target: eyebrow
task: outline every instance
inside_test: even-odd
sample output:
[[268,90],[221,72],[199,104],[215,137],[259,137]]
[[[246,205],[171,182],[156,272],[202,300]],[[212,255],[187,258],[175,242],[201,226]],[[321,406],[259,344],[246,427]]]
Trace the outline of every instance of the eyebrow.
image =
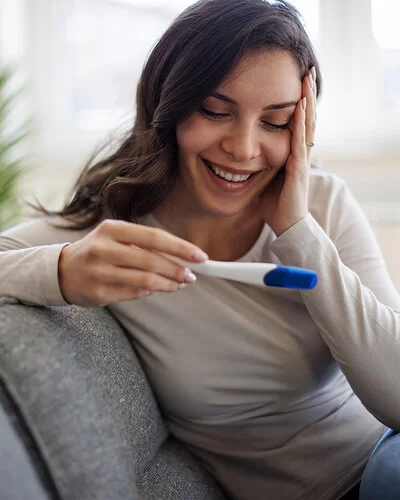
[[[271,110],[284,109],[290,107],[296,107],[297,103],[297,101],[289,101],[285,102],[267,105],[263,110]],[[216,92],[215,92],[211,94],[210,93],[210,97],[215,97],[215,98],[231,104],[238,105],[238,102],[232,98],[220,93]]]

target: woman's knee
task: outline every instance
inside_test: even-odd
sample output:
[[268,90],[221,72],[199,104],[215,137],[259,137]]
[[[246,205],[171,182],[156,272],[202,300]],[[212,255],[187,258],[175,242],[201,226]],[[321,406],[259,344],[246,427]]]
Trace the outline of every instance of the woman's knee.
[[400,434],[392,430],[387,432],[378,443],[371,456],[368,462],[362,477],[360,489],[360,500],[399,500],[400,496]]

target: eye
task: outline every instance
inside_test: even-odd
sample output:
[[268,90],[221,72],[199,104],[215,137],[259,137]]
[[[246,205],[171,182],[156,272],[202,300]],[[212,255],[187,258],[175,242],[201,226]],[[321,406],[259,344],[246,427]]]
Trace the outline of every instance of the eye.
[[282,130],[286,130],[290,128],[291,127],[292,119],[290,120],[284,124],[279,125],[264,121],[262,122],[265,127],[271,129],[275,131]]
[[222,113],[216,113],[207,109],[202,106],[200,106],[199,109],[200,113],[209,118],[216,119],[216,120],[223,119],[230,116],[228,115],[230,114]]

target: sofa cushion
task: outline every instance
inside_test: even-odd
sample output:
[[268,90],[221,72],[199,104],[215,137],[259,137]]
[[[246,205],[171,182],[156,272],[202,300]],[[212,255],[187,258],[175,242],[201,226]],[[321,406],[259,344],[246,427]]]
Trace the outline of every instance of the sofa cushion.
[[[164,492],[163,499],[219,499],[223,498],[215,484],[194,458],[169,436],[153,394],[129,339],[122,328],[106,309],[97,308],[63,307],[34,307],[3,301],[0,306],[0,376],[18,408],[46,464],[61,498],[66,499],[160,499],[154,487]],[[179,483],[190,485],[189,490],[173,493]]]
[[36,450],[29,433],[21,425],[21,420],[18,416],[18,411],[0,381],[0,458],[1,462],[0,469],[1,498],[12,500],[51,500],[56,497],[53,485],[48,483],[47,470]]

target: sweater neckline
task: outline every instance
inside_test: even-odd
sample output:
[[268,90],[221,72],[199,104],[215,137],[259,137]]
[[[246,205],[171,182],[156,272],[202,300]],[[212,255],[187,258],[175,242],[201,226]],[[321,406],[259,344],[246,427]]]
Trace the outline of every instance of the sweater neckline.
[[[271,231],[268,225],[265,223],[257,239],[251,248],[242,256],[233,262],[248,262],[259,261],[261,256],[265,241],[267,240],[267,236]],[[139,221],[141,224],[159,228],[164,230],[173,235],[172,231],[165,227],[152,213],[148,213],[140,218]]]

